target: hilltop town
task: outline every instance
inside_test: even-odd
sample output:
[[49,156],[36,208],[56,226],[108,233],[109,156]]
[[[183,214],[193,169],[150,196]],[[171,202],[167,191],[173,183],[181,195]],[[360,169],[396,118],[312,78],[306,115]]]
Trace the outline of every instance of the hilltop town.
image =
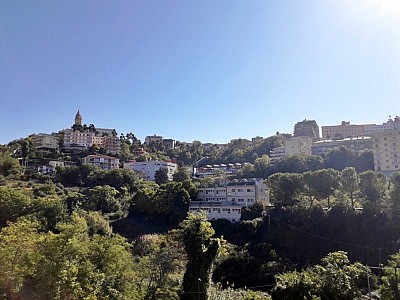
[[[185,142],[156,135],[148,135],[142,143],[133,133],[119,134],[115,128],[99,128],[92,124],[86,125],[79,110],[71,127],[52,133],[38,133],[0,146],[0,269],[0,295],[6,295],[6,299],[60,299],[71,299],[81,299],[81,295],[95,299],[107,299],[111,290],[119,295],[116,299],[193,299],[192,294],[203,295],[201,299],[222,299],[229,294],[232,299],[300,299],[312,295],[321,299],[360,299],[364,297],[389,297],[397,291],[390,282],[398,282],[392,266],[400,263],[399,248],[400,179],[398,153],[400,142],[400,117],[395,117],[382,124],[353,124],[349,122],[321,127],[322,135],[315,119],[297,122],[292,133],[280,133],[267,137],[255,137],[250,140],[239,138],[224,144],[203,143],[199,141]],[[332,289],[332,274],[340,274],[340,283]],[[9,260],[9,255],[15,255],[15,261]],[[55,274],[50,279],[46,274]]]

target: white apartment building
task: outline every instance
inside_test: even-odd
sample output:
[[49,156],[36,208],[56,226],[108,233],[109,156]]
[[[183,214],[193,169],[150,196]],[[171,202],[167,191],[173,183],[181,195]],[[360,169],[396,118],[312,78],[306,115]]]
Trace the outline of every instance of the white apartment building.
[[168,171],[168,178],[171,182],[173,178],[172,175],[177,171],[178,167],[177,163],[173,161],[147,161],[139,162],[133,161],[129,161],[125,163],[124,164],[124,169],[127,169],[138,172],[142,174],[143,174],[144,178],[148,180],[153,181],[155,180],[155,172],[162,168],[166,168]]
[[276,162],[283,157],[296,155],[298,154],[311,155],[311,149],[313,141],[312,137],[303,136],[295,137],[285,140],[285,145],[280,147],[273,148],[270,153],[270,160],[272,164]]
[[240,221],[241,215],[241,210],[243,207],[250,206],[258,202],[269,206],[269,196],[267,187],[262,179],[245,179],[239,180],[235,179],[227,183],[210,187],[199,187],[196,201],[192,201],[189,206],[189,211],[195,213],[201,211],[205,211],[207,215],[207,220],[224,219],[235,222]]
[[372,135],[372,148],[374,159],[374,164],[375,170],[381,172],[387,176],[392,176],[394,172],[400,171],[400,131],[398,128],[397,130],[387,131],[376,133]]
[[97,166],[95,167],[99,167],[104,170],[109,170],[118,169],[120,160],[117,158],[109,156],[103,155],[90,155],[83,158],[83,164]]

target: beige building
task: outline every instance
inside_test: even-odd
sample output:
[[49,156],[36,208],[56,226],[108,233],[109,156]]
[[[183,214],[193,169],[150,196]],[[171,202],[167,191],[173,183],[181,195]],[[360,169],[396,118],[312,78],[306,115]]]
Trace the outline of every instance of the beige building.
[[53,151],[58,149],[59,147],[59,137],[55,134],[50,134],[40,133],[38,134],[34,134],[29,136],[32,141],[32,145],[38,150]]
[[120,160],[117,158],[109,156],[103,155],[90,155],[83,158],[83,164],[97,166],[95,167],[99,167],[104,170],[109,170],[118,169]]
[[295,137],[285,140],[285,145],[280,147],[273,148],[270,153],[270,161],[272,164],[277,162],[280,159],[284,157],[302,154],[307,155],[311,155],[311,149],[313,141],[312,137],[303,136]]
[[372,147],[374,158],[374,162],[375,170],[381,172],[387,176],[391,176],[395,172],[400,171],[400,131],[398,128],[397,130],[387,131],[376,133],[372,135]]
[[400,129],[400,117],[396,115],[395,119],[389,118],[387,122],[380,124],[359,124],[361,125],[350,124],[350,122],[342,121],[341,125],[326,126],[322,126],[322,139],[341,139],[373,134],[375,133]]
[[325,139],[340,139],[354,137],[362,136],[365,131],[367,125],[368,126],[373,124],[368,124],[360,125],[350,124],[350,122],[342,121],[341,125],[326,126],[322,126],[322,138]]
[[[84,150],[94,145],[98,146],[105,149],[108,153],[115,154],[118,152],[120,146],[120,142],[115,129],[101,128],[95,128],[94,132],[90,130],[83,131],[68,129],[64,129],[64,148],[70,150]],[[75,121],[74,125],[82,126],[82,117],[79,111],[78,111],[75,117]]]
[[146,136],[145,139],[145,143],[146,145],[150,145],[152,143],[157,143],[162,144],[163,140],[163,137],[161,136],[154,135],[152,136]]
[[305,136],[300,136],[302,137],[296,137],[289,139],[285,141],[285,156],[290,156],[299,154],[310,155],[311,155],[311,148],[313,139],[309,137]]

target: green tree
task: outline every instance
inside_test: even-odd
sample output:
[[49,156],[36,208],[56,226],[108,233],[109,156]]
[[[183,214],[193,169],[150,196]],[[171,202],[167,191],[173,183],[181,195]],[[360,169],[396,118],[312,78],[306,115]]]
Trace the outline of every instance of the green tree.
[[389,258],[387,264],[384,268],[384,275],[381,277],[382,283],[380,287],[380,291],[382,299],[385,300],[400,299],[400,260],[400,251]]
[[355,164],[355,157],[351,150],[343,146],[341,146],[341,147],[333,149],[329,152],[327,154],[325,158],[325,168],[332,168],[340,171],[349,166],[354,166]]
[[91,188],[87,191],[87,202],[83,203],[82,207],[88,210],[100,211],[106,214],[109,213],[116,212],[120,207],[119,203],[116,197],[118,195],[118,191],[114,188],[107,185],[102,186],[98,186]]
[[29,213],[32,202],[31,198],[24,194],[22,191],[13,189],[8,187],[0,187],[0,228],[5,225],[7,221],[13,222],[19,217]]
[[347,252],[339,251],[337,252],[329,253],[326,257],[321,260],[321,264],[314,266],[300,272],[296,271],[276,275],[276,285],[273,289],[272,294],[272,299],[286,300],[293,299],[319,299],[323,300],[336,299],[340,300],[357,299],[361,296],[367,278],[371,275],[370,269],[357,262],[352,264],[348,261]]
[[37,231],[38,223],[27,220],[21,220],[6,227],[1,230],[0,235],[0,297],[4,296],[6,297],[1,299],[19,299],[18,297],[26,283],[26,280],[35,274],[36,261],[38,258],[38,243],[41,238]]
[[359,189],[360,179],[354,167],[347,167],[342,170],[340,178],[341,190],[343,193],[349,197],[351,204],[353,208],[358,195]]
[[360,196],[364,198],[364,203],[363,208],[371,211],[376,212],[382,209],[382,206],[386,189],[386,179],[384,175],[371,170],[359,173],[360,179]]
[[8,153],[7,152],[1,153],[0,151],[0,174],[9,179],[18,179],[21,177],[22,169],[17,159],[10,157]]
[[183,182],[189,180],[191,180],[191,170],[187,167],[180,167],[173,175],[173,180],[177,182]]
[[155,178],[155,182],[160,185],[168,182],[169,181],[168,174],[168,169],[166,168],[160,168],[160,169],[156,171],[154,176]]
[[196,215],[190,214],[181,224],[181,234],[188,260],[182,286],[182,292],[179,297],[183,300],[194,300],[192,299],[204,300],[208,299],[208,291],[213,264],[220,248],[220,240],[212,237],[214,235],[214,231],[211,225],[206,219],[206,215],[201,213]]
[[255,177],[264,178],[268,177],[267,176],[268,168],[270,163],[270,159],[268,155],[265,154],[260,157],[256,158],[254,164],[254,171]]
[[298,201],[298,197],[302,190],[303,186],[302,177],[300,174],[292,173],[277,173],[270,176],[267,180],[267,185],[269,186],[271,199],[276,207],[283,207],[290,206],[292,210],[294,206]]
[[314,171],[315,179],[312,183],[313,183],[313,187],[312,187],[315,191],[317,197],[321,199],[327,199],[328,203],[328,208],[330,208],[330,198],[338,187],[339,185],[339,172],[333,169],[323,169],[321,170]]

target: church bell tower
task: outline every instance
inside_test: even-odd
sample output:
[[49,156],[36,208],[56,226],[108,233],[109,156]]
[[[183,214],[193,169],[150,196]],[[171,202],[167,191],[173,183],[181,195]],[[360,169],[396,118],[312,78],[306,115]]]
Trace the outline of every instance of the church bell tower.
[[75,123],[73,124],[78,125],[82,125],[82,117],[79,111],[80,110],[78,110],[75,117]]

